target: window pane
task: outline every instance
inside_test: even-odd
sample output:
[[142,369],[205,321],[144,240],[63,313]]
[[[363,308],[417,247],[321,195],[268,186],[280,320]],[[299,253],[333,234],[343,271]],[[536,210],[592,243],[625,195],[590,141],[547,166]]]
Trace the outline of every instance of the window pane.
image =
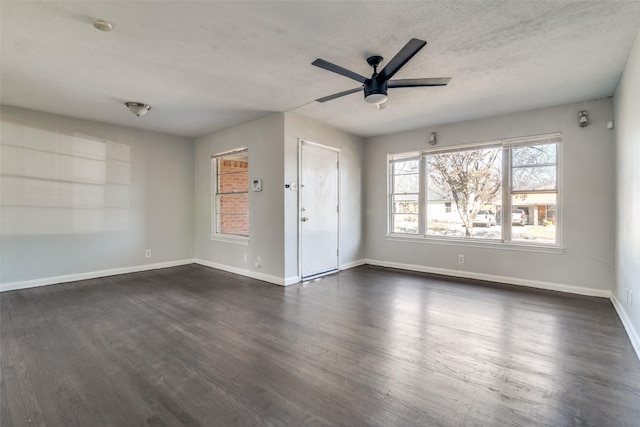
[[524,193],[515,195],[512,198],[511,227],[511,239],[515,241],[552,244],[556,243],[557,207],[557,193]]
[[551,166],[535,166],[514,168],[512,178],[512,191],[533,191],[556,190],[556,165]]
[[429,200],[427,203],[427,221],[426,234],[432,236],[465,237],[465,229],[456,207],[456,203],[445,202],[438,200]]
[[248,193],[237,193],[235,194],[223,194],[218,196],[218,207],[217,212],[224,214],[241,214],[248,213],[249,204],[249,200]]
[[404,233],[417,234],[419,229],[418,216],[419,209],[418,195],[393,195],[392,212],[392,233]]
[[401,233],[418,234],[418,214],[392,214],[392,223],[393,221],[392,230],[393,233]]
[[245,153],[238,155],[219,158],[217,171],[218,177],[218,193],[224,193],[248,191],[249,187],[248,168],[248,155]]
[[516,147],[512,148],[512,166],[540,165],[551,164],[556,164],[557,154],[556,144],[545,144],[543,145],[537,145],[521,147]]
[[512,163],[511,192],[520,192],[512,195],[512,210],[509,217],[511,225],[511,240],[521,242],[551,244],[556,244],[557,210],[557,144],[546,144],[511,148]]
[[489,147],[455,152],[427,154],[427,235],[454,237],[469,237],[487,239],[501,239],[501,228],[497,226],[496,210],[501,204],[502,164],[501,147]]
[[248,214],[217,214],[218,233],[238,235],[247,236],[249,235],[249,218]]
[[419,193],[419,174],[411,174],[409,175],[400,175],[394,176],[393,182],[394,184],[393,193]]
[[403,161],[396,161],[392,163],[392,174],[394,175],[419,173],[419,162],[418,158],[413,160]]
[[224,194],[217,197],[218,202],[216,211],[217,213],[217,226],[218,233],[228,234],[245,235],[249,234],[248,210],[249,202],[248,193],[242,193],[238,194]]
[[418,214],[418,194],[412,195],[393,195],[393,213],[403,213]]
[[557,144],[545,144],[543,145],[538,145],[519,147],[515,147],[511,149],[512,161],[512,191],[534,191],[557,190],[556,182]]
[[249,188],[249,182],[248,171],[243,171],[227,174],[223,174],[219,175],[219,183],[218,192],[222,193],[243,192],[247,192]]

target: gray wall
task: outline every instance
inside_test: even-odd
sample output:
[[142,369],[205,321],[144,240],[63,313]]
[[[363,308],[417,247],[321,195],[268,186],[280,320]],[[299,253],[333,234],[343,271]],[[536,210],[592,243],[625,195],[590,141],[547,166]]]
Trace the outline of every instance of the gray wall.
[[[387,264],[399,263],[431,271],[442,272],[570,291],[574,288],[581,288],[578,292],[606,296],[611,289],[614,279],[614,214],[615,202],[614,131],[606,129],[606,122],[613,119],[612,100],[603,100],[579,103],[496,117],[370,138],[366,141],[365,168],[366,257],[374,263]],[[427,147],[427,137],[430,131],[437,131],[439,146],[453,145],[555,132],[563,132],[562,192],[562,253],[551,253],[428,242],[413,243],[389,240],[385,235],[387,228],[387,153],[408,151]],[[591,124],[583,129],[578,126],[577,115],[579,110],[587,110]],[[465,254],[465,263],[461,266],[457,261],[457,254]]]
[[[629,57],[622,77],[615,94],[615,114],[617,149],[617,183],[616,187],[617,195],[616,270],[617,278],[614,293],[618,302],[617,306],[626,325],[639,356],[640,353],[640,278],[640,135],[640,32]],[[627,290],[633,291],[633,306],[627,299]]]
[[[291,113],[285,113],[284,157],[285,183],[298,181],[298,141],[301,139],[340,149],[340,212],[339,221],[340,225],[339,247],[341,267],[349,266],[364,261],[364,233],[362,217],[363,193],[362,179],[363,139],[308,118]],[[288,282],[298,278],[298,192],[286,190],[284,194],[285,214],[285,277]]]
[[[193,228],[194,182],[192,169],[193,159],[193,141],[189,139],[3,106],[1,110],[2,187],[0,282],[4,284],[136,266],[172,262],[193,258]],[[152,258],[145,258],[146,248],[152,249]]]
[[[279,113],[271,116],[198,138],[195,143],[195,194],[196,198],[195,249],[195,256],[209,265],[225,269],[276,283],[282,282],[284,271],[284,245],[283,158],[284,113]],[[212,180],[211,173],[211,156],[216,153],[248,146],[250,179],[263,179],[263,192],[249,192],[250,214],[250,241],[247,245],[211,239]],[[255,261],[258,256],[262,259],[262,267],[255,267]]]
[[[290,284],[298,281],[298,262],[297,191],[285,190],[285,183],[298,182],[298,139],[304,139],[341,149],[341,209],[340,257],[341,265],[350,265],[364,259],[362,212],[362,139],[307,118],[290,113],[280,113],[196,139],[195,158],[196,217],[195,256],[205,264],[279,284]],[[249,147],[250,179],[263,178],[263,192],[250,192],[250,240],[247,244],[211,239],[211,170],[210,159],[212,154],[244,146]],[[262,267],[255,267],[256,256],[262,258]]]

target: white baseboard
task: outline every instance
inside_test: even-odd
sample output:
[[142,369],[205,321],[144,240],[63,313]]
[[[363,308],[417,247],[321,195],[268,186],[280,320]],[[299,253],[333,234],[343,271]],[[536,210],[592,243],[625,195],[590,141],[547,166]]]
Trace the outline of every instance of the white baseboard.
[[[194,262],[201,265],[221,270],[240,275],[252,278],[274,284],[282,286],[286,286],[293,283],[286,283],[284,278],[266,274],[250,270],[238,268],[205,260],[201,259],[195,259]],[[295,282],[297,284],[297,277]]]
[[284,285],[285,286],[287,286],[299,283],[300,282],[300,278],[297,276],[291,276],[293,277],[285,278]]
[[341,270],[345,270],[363,265],[364,265],[368,262],[364,259],[359,259],[361,260],[357,260],[341,264],[339,268]]
[[[185,259],[181,260],[125,267],[37,279],[0,284],[0,292],[15,290],[90,279],[171,267],[195,263],[282,286],[287,286],[300,282],[298,277],[283,278],[254,271],[229,266],[200,259]],[[343,270],[367,264],[386,267],[458,277],[497,282],[584,295],[611,298],[619,313],[624,313],[625,319],[619,314],[624,323],[626,318],[625,328],[633,328],[620,304],[612,295],[611,291],[587,288],[541,281],[535,281],[503,276],[490,275],[479,273],[431,267],[369,259],[364,259],[342,264],[339,269]],[[637,335],[633,329],[631,330],[635,335],[634,349],[639,347]]]
[[622,322],[625,329],[638,358],[640,359],[640,336],[634,327],[626,312],[622,303],[618,299],[615,293],[612,293],[611,298],[610,298],[617,313]]
[[59,276],[36,279],[24,281],[12,282],[0,284],[0,292],[10,291],[50,285],[91,279],[110,276],[151,270],[171,267],[195,263],[195,259],[185,259],[176,261],[164,262],[103,270],[81,273]]
[[367,259],[366,263],[372,265],[422,272],[465,278],[494,282],[516,285],[563,292],[588,296],[593,296],[606,298],[610,298],[612,293],[608,290],[595,289],[557,283],[522,279],[505,276],[492,275],[481,273],[423,266],[421,265],[407,264],[377,260]]

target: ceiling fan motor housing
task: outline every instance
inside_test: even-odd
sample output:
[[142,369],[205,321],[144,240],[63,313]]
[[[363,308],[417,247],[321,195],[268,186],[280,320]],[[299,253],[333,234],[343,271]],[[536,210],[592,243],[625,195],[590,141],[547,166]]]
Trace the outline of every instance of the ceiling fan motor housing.
[[388,85],[386,80],[380,81],[375,78],[365,80],[364,85],[364,97],[366,102],[376,104],[386,101],[387,97],[387,85]]

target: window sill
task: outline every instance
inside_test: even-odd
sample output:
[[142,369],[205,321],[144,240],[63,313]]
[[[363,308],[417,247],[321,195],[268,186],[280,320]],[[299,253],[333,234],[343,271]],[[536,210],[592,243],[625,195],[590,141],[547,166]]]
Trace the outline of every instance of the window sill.
[[563,247],[555,245],[543,245],[531,244],[524,242],[504,242],[496,240],[486,240],[482,241],[478,240],[462,239],[448,239],[432,237],[428,237],[419,235],[409,235],[387,234],[385,239],[389,241],[406,242],[424,244],[433,244],[465,247],[486,248],[516,251],[534,252],[556,254],[561,254],[565,251]]
[[245,236],[225,235],[220,234],[210,235],[210,240],[236,244],[243,245],[249,245],[250,241],[250,238]]

